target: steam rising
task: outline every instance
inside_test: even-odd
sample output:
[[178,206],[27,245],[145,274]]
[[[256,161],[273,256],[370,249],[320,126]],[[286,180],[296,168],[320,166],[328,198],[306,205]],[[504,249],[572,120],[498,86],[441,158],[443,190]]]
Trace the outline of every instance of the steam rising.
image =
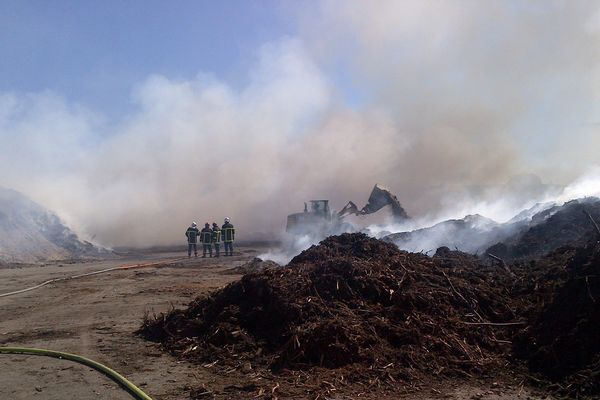
[[593,2],[388,2],[372,7],[362,2],[325,2],[316,18],[301,20],[298,38],[281,38],[258,49],[256,63],[242,88],[234,87],[205,71],[187,81],[154,74],[131,91],[135,110],[120,121],[105,121],[101,110],[91,110],[56,93],[0,93],[0,185],[19,190],[58,213],[77,231],[105,245],[149,245],[181,242],[184,229],[191,221],[220,223],[229,215],[242,236],[265,237],[282,230],[287,214],[302,210],[302,202],[311,198],[329,198],[336,209],[350,200],[363,204],[373,183],[382,182],[396,193],[409,214],[431,222],[478,212],[498,221],[535,202],[560,197],[562,188],[584,173],[562,195],[598,193],[600,155],[600,113],[599,6]]

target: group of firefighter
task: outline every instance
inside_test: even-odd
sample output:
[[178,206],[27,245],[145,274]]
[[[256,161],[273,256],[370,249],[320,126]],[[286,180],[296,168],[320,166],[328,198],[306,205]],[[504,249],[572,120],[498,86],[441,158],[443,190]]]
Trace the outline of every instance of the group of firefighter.
[[202,257],[205,258],[208,252],[210,258],[213,256],[212,247],[214,245],[216,257],[220,257],[220,243],[224,242],[224,248],[225,256],[233,256],[233,244],[235,236],[235,231],[234,227],[231,223],[229,218],[225,218],[224,223],[221,228],[213,221],[212,226],[207,222],[202,230],[198,229],[196,222],[192,222],[191,226],[186,230],[185,235],[187,237],[188,247],[188,258],[191,257],[192,249],[196,258],[198,256],[197,247],[198,237],[203,247],[203,253]]

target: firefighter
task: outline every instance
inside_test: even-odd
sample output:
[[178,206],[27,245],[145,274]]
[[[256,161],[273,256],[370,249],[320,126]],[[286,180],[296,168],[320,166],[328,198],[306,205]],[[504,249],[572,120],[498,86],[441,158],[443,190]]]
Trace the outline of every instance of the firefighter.
[[202,258],[206,257],[207,250],[211,258],[212,256],[212,234],[213,232],[208,222],[204,224],[206,225],[205,226],[201,231],[201,240],[203,244],[203,254]]
[[194,254],[196,258],[197,256],[197,240],[199,233],[196,222],[192,222],[191,226],[186,230],[185,235],[187,237],[188,245],[188,258],[192,257],[191,256],[192,249],[194,250]]
[[212,243],[214,244],[215,250],[215,255],[216,257],[220,257],[220,248],[221,234],[221,230],[216,223],[217,222],[213,222],[212,227]]
[[230,222],[230,218],[228,217],[224,219],[224,223],[222,226],[222,236],[224,244],[225,256],[230,255],[228,256],[233,256],[233,244],[234,240],[235,232],[234,226]]

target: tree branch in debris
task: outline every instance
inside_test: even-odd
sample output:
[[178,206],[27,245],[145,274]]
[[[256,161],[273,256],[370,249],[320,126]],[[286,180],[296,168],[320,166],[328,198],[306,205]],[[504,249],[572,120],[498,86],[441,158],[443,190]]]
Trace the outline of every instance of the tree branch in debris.
[[503,268],[513,277],[515,277],[515,275],[502,258],[499,257],[490,253],[487,253],[488,257],[492,258],[494,260],[498,261]]
[[588,217],[595,228],[595,229],[599,236],[600,236],[600,228],[594,219],[588,211],[584,208],[583,207],[583,211]]

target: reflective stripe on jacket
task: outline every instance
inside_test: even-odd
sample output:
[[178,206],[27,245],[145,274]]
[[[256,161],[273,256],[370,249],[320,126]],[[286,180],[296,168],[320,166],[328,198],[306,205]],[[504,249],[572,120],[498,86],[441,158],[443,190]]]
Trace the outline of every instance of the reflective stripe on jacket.
[[204,228],[201,232],[201,239],[202,243],[206,244],[210,244],[212,240],[212,229],[208,228]]
[[197,237],[199,233],[199,231],[197,228],[193,227],[190,227],[186,230],[185,235],[188,239],[188,243],[194,244],[197,243]]
[[222,226],[223,237],[223,241],[226,242],[233,242],[235,238],[235,230],[233,225],[229,223],[227,223]]
[[219,243],[221,240],[221,230],[219,229],[213,229],[212,236],[212,242],[215,243]]

